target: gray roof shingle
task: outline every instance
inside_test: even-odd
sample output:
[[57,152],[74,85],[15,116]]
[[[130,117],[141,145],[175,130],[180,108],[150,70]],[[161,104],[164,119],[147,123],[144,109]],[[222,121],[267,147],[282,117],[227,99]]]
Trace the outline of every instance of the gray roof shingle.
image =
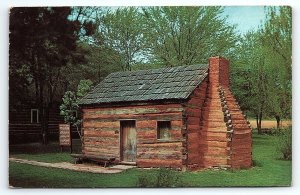
[[208,74],[208,65],[198,64],[199,65],[182,66],[167,68],[122,72],[111,73],[90,92],[80,100],[79,104],[83,105],[112,103],[123,102],[148,101],[151,100],[167,100],[186,99]]

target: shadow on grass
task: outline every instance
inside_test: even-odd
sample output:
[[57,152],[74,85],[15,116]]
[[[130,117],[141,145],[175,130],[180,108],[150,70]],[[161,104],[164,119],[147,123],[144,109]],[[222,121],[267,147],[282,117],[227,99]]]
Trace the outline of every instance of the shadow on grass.
[[[53,153],[57,153],[61,152],[61,148],[59,144],[59,142],[50,142],[49,144],[45,145],[44,145],[40,143],[19,144],[13,145],[9,145],[9,153],[12,154],[36,154]],[[74,139],[73,142],[73,152],[81,152],[81,145],[80,140]],[[63,151],[67,152],[70,151],[69,148],[63,148]]]
[[254,169],[256,167],[263,167],[263,163],[257,160],[253,160],[253,165]]

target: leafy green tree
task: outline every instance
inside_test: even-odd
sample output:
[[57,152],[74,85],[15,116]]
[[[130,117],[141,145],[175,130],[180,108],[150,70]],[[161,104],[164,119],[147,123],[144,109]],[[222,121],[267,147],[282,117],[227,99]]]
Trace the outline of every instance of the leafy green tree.
[[230,77],[233,79],[232,86],[234,93],[239,101],[240,105],[243,110],[247,110],[255,116],[257,124],[258,132],[261,133],[261,122],[267,108],[266,104],[268,100],[267,97],[268,86],[267,73],[268,75],[266,63],[264,61],[265,57],[262,47],[258,47],[259,43],[259,38],[260,34],[256,32],[248,32],[241,40],[239,45],[236,51],[237,55],[237,60],[233,61],[231,71],[232,76]]
[[226,19],[220,15],[223,11],[223,7],[216,7],[147,7],[143,8],[143,12],[145,27],[144,34],[150,54],[153,62],[164,64],[166,66],[174,66],[186,64],[187,65],[199,63],[206,63],[209,57],[218,55],[227,56],[235,45],[236,39],[234,31],[234,27],[226,23]]
[[290,7],[286,7],[273,7],[266,9],[266,22],[262,24],[259,30],[255,32],[248,32],[245,36],[241,38],[239,45],[236,50],[236,56],[233,62],[232,75],[233,82],[232,84],[234,92],[239,100],[242,107],[256,116],[258,131],[261,132],[261,121],[263,116],[268,117],[274,116],[277,121],[277,127],[279,128],[281,118],[289,118],[291,115],[291,102],[292,97],[291,74],[291,16],[291,12]]
[[69,90],[74,91],[76,90],[78,83],[82,80],[89,79],[94,83],[98,83],[103,80],[106,76],[112,72],[120,71],[122,70],[118,62],[121,57],[115,50],[104,45],[92,44],[84,42],[78,42],[77,45],[78,48],[81,48],[82,52],[81,54],[84,56],[85,61],[77,63],[69,63],[61,69],[65,76],[62,81],[65,85],[64,88],[64,92]]
[[75,127],[80,138],[82,143],[83,143],[83,138],[82,133],[78,130],[81,125],[82,121],[81,117],[78,113],[80,112],[79,102],[81,98],[85,96],[90,90],[91,90],[93,82],[89,80],[81,80],[78,85],[77,90],[76,92],[69,91],[65,92],[64,96],[63,97],[63,102],[60,107],[60,113],[64,118],[65,123],[69,124]]
[[266,53],[266,63],[268,64],[269,70],[272,74],[270,74],[270,80],[269,84],[270,88],[269,93],[269,106],[271,115],[275,116],[277,123],[277,127],[279,128],[281,118],[288,118],[291,116],[292,98],[292,62],[291,58],[292,54],[292,12],[291,7],[285,6],[278,7],[268,7],[266,10],[266,22],[261,29],[261,33],[262,35],[261,40],[262,44],[265,49]]
[[103,15],[103,13],[98,16],[98,23],[99,27],[98,32],[99,33],[94,36],[95,40],[102,40],[104,44],[110,48],[113,48],[121,57],[118,62],[121,67],[123,71],[130,70],[134,64],[138,63],[143,60],[144,42],[142,27],[141,15],[136,7],[123,7],[113,11],[109,9]]

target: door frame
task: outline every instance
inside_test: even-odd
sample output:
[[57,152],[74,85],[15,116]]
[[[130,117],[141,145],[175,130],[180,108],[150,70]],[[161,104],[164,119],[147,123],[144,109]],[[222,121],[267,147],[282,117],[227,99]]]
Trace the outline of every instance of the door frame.
[[[137,133],[136,124],[136,119],[120,119],[119,122],[120,126],[119,141],[119,148],[120,156],[119,154],[120,162],[126,162],[128,161],[124,161],[123,156],[123,131],[122,126],[123,128],[122,123],[125,122],[130,121],[134,121],[136,133]],[[136,138],[137,139],[137,135]],[[136,141],[137,144],[137,140]]]

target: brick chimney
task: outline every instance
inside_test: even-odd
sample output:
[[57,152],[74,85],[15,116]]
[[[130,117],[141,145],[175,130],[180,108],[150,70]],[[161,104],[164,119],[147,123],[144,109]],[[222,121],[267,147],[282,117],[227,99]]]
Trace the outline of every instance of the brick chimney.
[[[229,89],[229,61],[223,57],[217,56],[209,58],[209,83],[205,105],[202,109],[203,126],[202,126],[201,131],[202,145],[207,148],[202,153],[203,158],[202,163],[203,167],[230,167],[235,169],[244,168],[250,168],[252,165],[252,132],[250,124],[247,120],[246,116],[244,116],[233,94]],[[216,146],[215,142],[219,142],[217,151]],[[214,151],[213,155],[211,151]]]
[[214,57],[210,57],[209,60],[209,80],[211,85],[214,86],[218,86],[220,85],[224,87],[229,87],[229,61],[226,59],[222,57],[218,56]]

